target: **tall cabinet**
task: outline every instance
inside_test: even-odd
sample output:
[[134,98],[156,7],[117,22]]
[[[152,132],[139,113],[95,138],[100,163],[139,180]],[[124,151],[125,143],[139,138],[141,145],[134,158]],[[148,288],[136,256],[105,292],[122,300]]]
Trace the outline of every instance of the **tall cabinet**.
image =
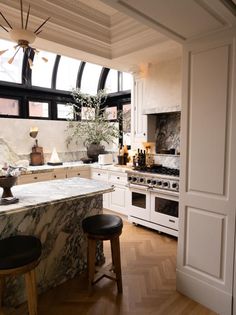
[[147,141],[151,142],[155,142],[156,120],[155,116],[148,115],[144,114],[145,110],[147,104],[145,103],[147,98],[145,94],[146,94],[146,88],[145,88],[147,77],[149,64],[146,70],[133,73],[134,79],[133,93],[132,102],[131,123],[132,129],[132,148],[136,148],[141,147],[142,149],[142,143]]
[[134,74],[133,100],[132,98],[133,105],[132,108],[132,137],[133,143],[138,144],[147,139],[147,116],[142,113],[145,105],[144,101],[145,93],[145,78],[139,73]]
[[179,234],[177,268],[177,289],[213,310],[222,315],[236,314],[236,309],[233,310],[233,288],[234,270],[236,193],[236,40],[236,27],[192,42],[184,45],[183,70],[183,96],[181,124],[181,179],[179,213],[179,223],[180,229]]

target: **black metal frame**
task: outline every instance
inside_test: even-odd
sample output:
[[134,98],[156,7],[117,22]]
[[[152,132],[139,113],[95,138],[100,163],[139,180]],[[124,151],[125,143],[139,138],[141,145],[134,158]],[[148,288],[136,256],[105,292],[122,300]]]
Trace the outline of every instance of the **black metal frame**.
[[[0,98],[7,98],[19,100],[19,116],[7,115],[0,115],[0,118],[40,119],[47,120],[67,120],[57,117],[57,105],[58,103],[62,104],[73,103],[73,98],[70,92],[58,90],[56,88],[56,82],[59,65],[61,57],[60,54],[56,56],[53,68],[51,82],[51,88],[47,88],[32,86],[32,71],[29,65],[28,58],[34,59],[34,54],[31,49],[30,56],[27,50],[24,54],[22,68],[22,84],[2,81],[0,81]],[[109,94],[105,103],[103,106],[108,107],[117,106],[117,111],[118,113],[122,111],[122,106],[131,102],[131,95],[130,91],[121,91],[122,82],[122,77],[121,72],[118,71],[118,92]],[[37,117],[29,116],[29,101],[45,102],[49,103],[49,117]],[[99,78],[97,90],[104,89],[110,69],[103,67]],[[80,88],[84,69],[86,62],[81,61],[78,71],[76,82],[76,88]],[[119,126],[121,137],[119,141],[121,145],[123,141],[122,136],[122,120],[119,120]]]

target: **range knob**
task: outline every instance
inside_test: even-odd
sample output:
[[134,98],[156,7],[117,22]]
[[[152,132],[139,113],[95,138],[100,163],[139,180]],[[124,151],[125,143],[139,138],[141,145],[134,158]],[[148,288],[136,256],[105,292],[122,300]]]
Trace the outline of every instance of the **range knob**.
[[178,188],[178,184],[177,183],[173,183],[172,186],[172,188],[177,189]]
[[141,179],[139,180],[141,183],[145,181],[144,180],[143,178],[139,178]]
[[155,185],[156,185],[156,180],[152,180],[152,184]]
[[130,175],[128,178],[128,181],[131,181],[132,179],[132,177]]
[[149,178],[147,181],[147,184],[150,184],[151,182],[151,180]]
[[138,180],[136,179],[138,178],[134,177],[132,179],[134,182]]
[[167,182],[163,182],[163,187],[168,187],[169,183]]
[[157,185],[160,186],[162,185],[162,181],[157,181]]

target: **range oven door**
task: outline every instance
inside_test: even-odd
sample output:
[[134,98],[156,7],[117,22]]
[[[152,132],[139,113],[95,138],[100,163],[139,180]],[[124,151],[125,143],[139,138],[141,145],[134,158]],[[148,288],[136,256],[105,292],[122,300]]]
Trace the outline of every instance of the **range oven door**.
[[152,191],[151,194],[151,202],[150,221],[157,224],[161,225],[165,227],[173,229],[178,231],[178,211],[179,205],[178,200],[178,196],[174,196]]
[[150,193],[146,187],[138,187],[138,185],[132,185],[132,184],[128,187],[130,188],[129,201],[129,215],[133,217],[145,220],[150,220]]

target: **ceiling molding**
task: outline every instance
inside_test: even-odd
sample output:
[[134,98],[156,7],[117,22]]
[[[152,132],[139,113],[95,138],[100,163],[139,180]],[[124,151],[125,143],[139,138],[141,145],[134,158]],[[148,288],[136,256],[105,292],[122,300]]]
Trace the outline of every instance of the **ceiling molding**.
[[129,5],[121,0],[100,0],[103,2],[110,5],[114,8],[120,11],[137,20],[151,28],[155,29],[159,32],[160,32],[169,38],[175,40],[180,43],[183,43],[186,39],[185,37],[155,20],[149,16],[144,14],[144,13]]
[[149,47],[149,48],[155,45],[160,44],[168,40],[167,39],[167,38],[163,36],[157,37],[156,32],[152,30],[148,29],[134,35],[117,42],[115,42],[111,45],[112,57],[113,58],[117,58],[131,53],[143,49],[143,47]]

